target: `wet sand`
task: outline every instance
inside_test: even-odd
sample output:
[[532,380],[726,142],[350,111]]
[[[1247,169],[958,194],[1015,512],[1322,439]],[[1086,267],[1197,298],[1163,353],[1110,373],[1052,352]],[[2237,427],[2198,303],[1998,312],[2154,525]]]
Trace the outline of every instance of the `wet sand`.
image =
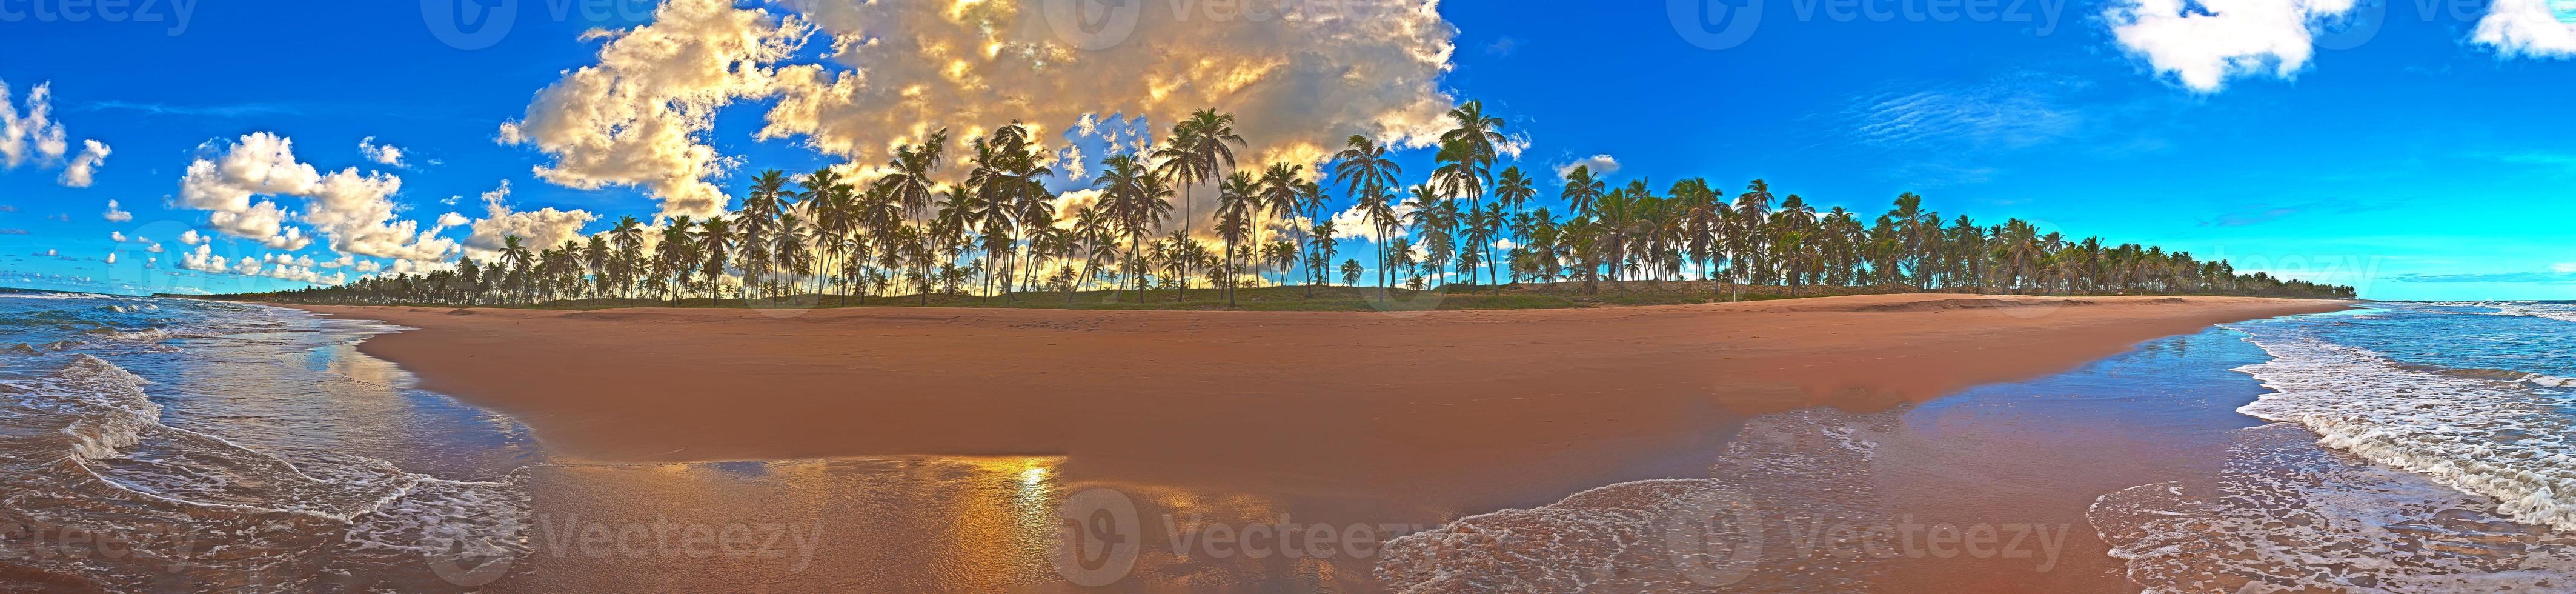
[[[1017,529],[1047,498],[998,490],[962,503],[898,484],[1019,480],[1054,497],[1091,485],[1133,492],[1148,516],[1207,514],[1215,521],[1265,522],[1285,512],[1301,523],[1434,525],[1494,509],[1538,506],[1593,487],[1642,479],[1708,477],[1709,462],[1748,417],[1822,405],[1862,413],[1930,399],[1972,386],[2044,376],[2216,323],[2340,309],[2343,303],[2232,298],[2097,297],[2074,300],[1946,295],[1887,295],[1708,305],[1554,310],[1399,313],[1121,312],[888,308],[801,311],[645,309],[580,312],[474,309],[304,307],[320,313],[420,328],[368,340],[360,349],[420,374],[423,386],[524,421],[554,457],[592,466],[537,472],[539,506],[649,521],[664,514],[692,521],[791,516],[835,526],[814,566],[782,574],[783,562],[717,567],[695,559],[539,558],[525,591],[618,577],[644,588],[844,588],[903,591],[1059,589],[1042,550]],[[1241,590],[1374,589],[1366,560],[1199,559],[1148,554],[1124,588]],[[766,486],[657,496],[655,485],[715,483],[713,461],[761,461]],[[838,488],[873,483],[885,498],[855,501]],[[876,465],[833,476],[834,464]]]

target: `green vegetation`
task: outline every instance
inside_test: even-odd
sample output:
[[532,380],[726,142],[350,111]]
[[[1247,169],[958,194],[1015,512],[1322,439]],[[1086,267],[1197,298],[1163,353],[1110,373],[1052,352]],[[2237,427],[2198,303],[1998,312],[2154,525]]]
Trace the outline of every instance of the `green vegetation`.
[[[1441,308],[1567,307],[1888,292],[1987,292],[2023,294],[2218,294],[2351,299],[2352,288],[2236,273],[2232,265],[2150,246],[2071,238],[2016,218],[1985,226],[1964,215],[1948,220],[1908,192],[1875,218],[1838,207],[1822,211],[1798,194],[1777,195],[1758,178],[1734,196],[1703,178],[1683,179],[1660,191],[1641,178],[1616,187],[1582,166],[1567,172],[1559,190],[1566,216],[1533,205],[1538,183],[1517,166],[1494,170],[1505,151],[1504,123],[1471,101],[1449,112],[1455,126],[1440,138],[1436,169],[1421,183],[1406,187],[1390,146],[1356,135],[1313,176],[1297,163],[1238,169],[1233,115],[1200,110],[1153,147],[1100,160],[1095,199],[1071,200],[1046,188],[1051,153],[1016,122],[969,141],[963,176],[941,180],[949,144],[946,130],[894,151],[881,177],[859,184],[828,167],[794,180],[774,169],[756,176],[738,211],[703,221],[679,216],[654,229],[630,215],[604,233],[546,248],[510,237],[492,262],[458,261],[451,270],[364,278],[342,286],[234,297],[299,303],[592,306],[784,301],[880,305],[1319,310],[1403,308],[1417,290],[1439,291]],[[1213,188],[1212,226],[1198,230],[1194,197]],[[1400,287],[1392,298],[1366,300],[1357,286]],[[1335,210],[1334,189],[1352,206]],[[1359,238],[1368,253],[1343,248]]]

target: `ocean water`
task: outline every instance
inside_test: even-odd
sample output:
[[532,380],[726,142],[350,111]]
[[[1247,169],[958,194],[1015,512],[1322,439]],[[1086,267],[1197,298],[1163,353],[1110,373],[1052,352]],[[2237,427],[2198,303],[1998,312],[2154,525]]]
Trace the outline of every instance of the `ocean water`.
[[294,310],[201,301],[0,290],[0,583],[38,584],[47,589],[133,591],[464,591],[439,573],[526,555],[529,505],[522,470],[543,460],[524,426],[409,386],[409,375],[351,348],[365,337],[399,328],[313,317]]
[[2568,439],[2576,417],[2576,348],[2576,304],[2524,302],[2386,303],[2367,309],[2228,325],[2271,357],[2236,369],[2260,381],[2268,392],[2237,411],[2273,424],[2239,430],[2215,485],[2149,484],[2105,495],[2092,509],[2093,521],[2119,557],[2129,561],[2129,577],[2153,591],[2567,591],[2576,587],[2576,463]]
[[[1576,494],[1556,504],[1473,516],[1393,543],[1376,573],[1398,591],[1752,591],[2543,592],[2576,591],[2576,462],[2568,441],[2575,426],[2576,303],[2381,303],[2359,310],[2239,323],[2147,343],[2128,353],[2050,377],[1978,388],[1921,404],[1880,411],[1807,410],[1755,418],[1710,467],[1710,476],[1609,485]],[[2027,557],[1913,554],[1877,528],[1908,525],[1991,526],[2010,536],[2016,526],[2072,527],[2059,550]],[[1858,527],[1838,540],[1798,532],[1818,525]]]

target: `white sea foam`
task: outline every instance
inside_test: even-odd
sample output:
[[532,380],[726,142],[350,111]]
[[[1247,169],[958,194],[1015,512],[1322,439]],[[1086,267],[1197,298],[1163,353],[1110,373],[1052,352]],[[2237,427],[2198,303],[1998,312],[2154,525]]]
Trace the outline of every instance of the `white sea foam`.
[[[324,564],[351,562],[365,555],[418,559],[423,554],[485,558],[521,556],[528,551],[527,495],[517,483],[452,481],[406,471],[382,460],[327,452],[300,454],[294,463],[213,435],[162,424],[163,407],[146,396],[147,380],[92,355],[78,354],[52,375],[0,384],[0,429],[37,429],[0,435],[0,521],[34,521],[107,533],[129,533],[141,526],[185,527],[180,533],[213,540],[233,552],[139,543],[134,546],[155,555],[175,555],[218,575],[308,575]],[[150,571],[135,576],[93,561],[70,560],[82,573],[108,576],[110,584],[149,585]],[[340,542],[346,553],[323,553],[311,548],[316,539]]]
[[2292,423],[2242,429],[2214,493],[2198,493],[2172,482],[2144,485],[2100,496],[2087,515],[2116,558],[2127,560],[2129,578],[2150,592],[2286,592],[2290,591],[2439,592],[2562,591],[2576,578],[2576,540],[2491,515],[2493,500],[2452,489],[2422,476],[2317,447],[2310,432]]
[[[1436,529],[1386,542],[1375,572],[1389,589],[1401,592],[1639,592],[1706,591],[1718,586],[1755,591],[1848,591],[1860,589],[1879,560],[1865,556],[1796,555],[1792,530],[1801,522],[1881,519],[1868,458],[1903,416],[1903,409],[1863,414],[1813,408],[1751,419],[1710,468],[1712,478],[1643,480],[1590,489],[1538,508],[1505,510],[1462,518]],[[1724,551],[1709,551],[1704,540],[1675,548],[1675,524],[1729,508],[1752,514],[1751,531],[1714,538]],[[1717,577],[1730,568],[1750,573]],[[1767,544],[1746,547],[1754,537]]]
[[2247,339],[2273,355],[2273,361],[2239,368],[2275,391],[2238,410],[2261,419],[2301,424],[2322,437],[2319,442],[2381,464],[2419,473],[2466,492],[2496,498],[2502,515],[2520,521],[2576,532],[2576,464],[2567,435],[2575,428],[2564,401],[2529,378],[2509,380],[2455,376],[2402,366],[2378,353],[2306,337],[2254,334]]
[[2456,301],[2427,303],[2423,305],[2436,307],[2471,308],[2491,309],[2496,311],[2463,311],[2419,310],[2441,313],[2543,318],[2562,321],[2576,321],[2576,304],[2523,301],[2483,302],[2465,302]]

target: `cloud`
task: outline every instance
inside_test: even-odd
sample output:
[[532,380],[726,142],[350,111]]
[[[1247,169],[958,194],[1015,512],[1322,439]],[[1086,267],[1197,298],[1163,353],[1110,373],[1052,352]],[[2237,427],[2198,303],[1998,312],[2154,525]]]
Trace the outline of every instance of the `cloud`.
[[405,153],[402,149],[388,144],[382,145],[374,144],[375,137],[369,136],[362,139],[358,146],[359,153],[368,160],[385,165],[400,168],[406,166],[403,160]]
[[181,243],[191,245],[197,245],[207,243],[207,239],[195,230],[191,229],[183,232],[178,239]]
[[30,91],[25,101],[26,111],[22,113],[10,102],[11,93],[6,81],[0,81],[0,166],[14,168],[24,164],[32,153],[41,162],[58,162],[69,149],[63,125],[51,118],[51,84],[39,84]]
[[111,238],[112,242],[121,243],[125,242],[129,239],[120,231],[111,231]]
[[1610,154],[1597,154],[1590,157],[1579,159],[1559,165],[1554,169],[1558,180],[1563,180],[1567,177],[1578,167],[1586,167],[1596,179],[1600,179],[1619,170],[1620,164]]
[[[418,221],[399,219],[391,196],[400,191],[401,178],[379,172],[361,174],[354,167],[323,175],[312,166],[295,160],[290,139],[264,132],[245,135],[215,158],[193,161],[182,181],[181,200],[188,207],[213,211],[209,219],[220,232],[262,241],[273,248],[294,252],[308,242],[300,229],[282,225],[290,218],[311,225],[334,251],[370,256],[430,260],[442,259],[458,250],[454,241],[420,229]],[[302,213],[291,213],[268,199],[253,200],[257,196],[288,196],[304,198]]]
[[508,237],[516,235],[530,250],[550,248],[570,239],[582,237],[581,228],[599,217],[595,214],[581,210],[564,211],[548,208],[527,212],[515,212],[506,202],[511,188],[506,180],[499,187],[482,195],[486,208],[486,218],[472,224],[470,233],[463,243],[464,255],[485,262],[496,260]]
[[[1403,225],[1398,225],[1390,229],[1381,238],[1374,224],[1368,218],[1366,210],[1355,204],[1350,208],[1329,217],[1334,226],[1334,239],[1345,239],[1390,240],[1410,236],[1410,228]],[[1400,202],[1390,206],[1397,220],[1402,221],[1418,209]]]
[[2365,212],[2382,208],[2343,200],[2322,200],[2292,204],[2252,205],[2233,212],[2223,213],[2213,219],[2202,221],[2200,227],[2239,227],[2257,225],[2295,216],[2322,214],[2348,214]]
[[[1427,146],[1447,124],[1443,115],[1453,101],[1437,84],[1450,65],[1455,30],[1428,0],[1303,12],[1211,18],[1212,3],[1126,2],[1140,12],[1134,32],[1100,49],[1083,49],[1055,34],[1039,1],[816,3],[809,12],[788,14],[734,7],[724,0],[673,0],[658,7],[654,23],[584,37],[604,41],[593,64],[570,72],[540,93],[523,120],[503,126],[501,141],[530,144],[556,161],[537,170],[543,180],[571,187],[636,186],[662,200],[662,214],[708,214],[725,202],[707,180],[724,175],[733,162],[708,144],[716,111],[738,102],[772,100],[756,139],[792,139],[819,152],[860,162],[882,162],[890,144],[917,140],[938,127],[952,127],[960,140],[1015,119],[1043,131],[1067,129],[1084,116],[1117,112],[1168,125],[1195,109],[1210,108],[1236,113],[1247,161],[1319,157],[1351,133],[1373,135],[1402,146]],[[804,50],[822,53],[823,63],[780,64]]]
[[128,211],[119,210],[118,200],[108,200],[106,210],[102,215],[104,219],[109,222],[127,222],[133,220],[133,214]]
[[117,261],[117,253],[110,251],[104,258],[104,263],[114,265]]
[[166,251],[161,243],[150,243],[150,245],[144,250],[149,253],[162,253]]
[[227,257],[212,255],[211,245],[199,245],[196,250],[183,254],[180,264],[181,269],[203,272],[216,273],[223,273],[228,271]]
[[2560,20],[2553,12],[2547,0],[2494,0],[2489,3],[2488,12],[2479,22],[2472,36],[2473,42],[2493,48],[2501,56],[2539,58],[2576,58],[2576,25]]
[[257,115],[288,114],[298,113],[297,109],[283,105],[267,104],[245,104],[198,106],[176,106],[164,104],[138,103],[119,101],[100,101],[83,106],[82,111],[96,111],[119,110],[142,112],[147,115],[166,115],[192,117],[214,117],[233,118]]
[[12,213],[19,212],[19,208],[12,205],[0,205],[0,213]]
[[1926,147],[1938,149],[2024,148],[2066,137],[2080,129],[2084,119],[2075,111],[2060,106],[2051,91],[2056,82],[2021,76],[1972,86],[1955,86],[1873,96],[1858,101],[1844,109],[1842,116],[1852,135],[1862,144],[1884,147]]
[[707,180],[723,173],[731,165],[703,138],[712,129],[717,110],[737,100],[775,95],[775,64],[794,55],[810,31],[801,19],[775,17],[760,9],[735,10],[727,0],[674,0],[657,7],[653,23],[621,31],[594,30],[582,36],[584,40],[604,40],[593,65],[581,67],[539,92],[523,120],[504,124],[499,137],[506,144],[530,144],[556,161],[534,168],[538,178],[571,188],[595,189],[612,185],[642,187],[663,202],[663,214],[704,216],[718,212],[727,198]]
[[2357,0],[2132,0],[2111,5],[2103,14],[2119,44],[2130,54],[2144,58],[2159,76],[2170,75],[2185,88],[2202,93],[2218,92],[2229,78],[2270,75],[2286,79],[2305,67],[2315,50],[2311,24],[2350,12]]
[[13,228],[0,228],[0,235],[28,235],[31,233],[25,229]]
[[1522,43],[1522,41],[1510,36],[1503,36],[1484,46],[1483,50],[1486,55],[1498,57],[1508,57],[1516,52]]
[[96,140],[83,140],[84,149],[69,161],[58,180],[58,184],[69,187],[84,188],[92,185],[95,172],[111,151],[110,146]]

